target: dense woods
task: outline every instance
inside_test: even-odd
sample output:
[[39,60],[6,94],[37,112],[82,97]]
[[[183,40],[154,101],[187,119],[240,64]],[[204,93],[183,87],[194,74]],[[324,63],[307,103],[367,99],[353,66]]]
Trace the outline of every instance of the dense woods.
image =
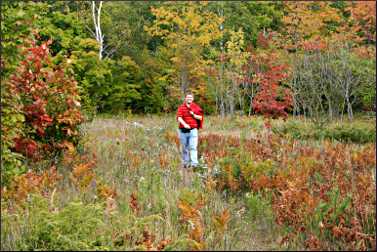
[[[210,2],[206,3],[188,2],[108,2],[93,4],[89,2],[69,2],[53,3],[48,1],[39,3],[27,2],[3,2],[3,62],[5,78],[11,74],[20,61],[20,47],[31,34],[38,34],[37,44],[52,40],[50,47],[52,62],[69,64],[79,88],[83,107],[92,113],[99,112],[131,111],[135,113],[151,113],[172,112],[186,89],[192,89],[210,113],[231,114],[239,111],[245,114],[252,114],[271,109],[276,110],[283,106],[285,112],[314,116],[319,113],[332,117],[346,114],[351,118],[354,111],[373,110],[375,95],[374,57],[375,53],[375,19],[372,2],[277,2]],[[273,107],[261,109],[260,98]]]
[[[371,169],[375,164],[375,126],[358,120],[359,116],[375,117],[376,81],[376,3],[372,1],[270,1],[123,1],[1,1],[1,171],[2,210],[6,209],[2,226],[2,249],[134,249],[151,250],[174,249],[251,249],[232,240],[233,230],[244,222],[234,217],[237,205],[229,202],[241,194],[248,210],[274,222],[280,229],[279,247],[261,247],[280,249],[375,249],[375,193],[372,189],[375,182]],[[171,131],[176,125],[171,121],[186,91],[192,91],[197,102],[211,118],[208,128],[215,127],[214,131],[201,139],[202,161],[208,172],[199,176],[192,190],[175,192],[179,187],[173,178],[179,177],[173,148],[178,141]],[[171,222],[160,225],[174,233],[169,235],[138,227],[162,218],[159,213],[145,209],[149,199],[158,210],[170,209],[173,213],[162,213]],[[36,206],[42,213],[35,212],[35,230],[27,233],[15,213]],[[109,119],[108,126],[106,116],[120,116],[139,119],[146,124],[151,125],[144,133]],[[145,176],[156,176],[158,196],[148,197],[138,179]],[[53,204],[55,192],[67,193],[71,190],[78,194],[79,203],[61,201],[60,207]],[[80,230],[71,230],[62,224],[71,211],[78,213],[70,221],[91,220]],[[215,131],[245,130],[255,136],[237,139],[230,136],[219,138]],[[127,190],[122,195],[121,175],[106,175],[105,169],[112,169],[129,178]],[[103,223],[96,222],[102,218],[98,208],[110,213],[115,209],[116,201],[122,209]],[[175,194],[173,202],[164,198],[162,179],[168,192]],[[137,233],[123,233],[121,219]],[[78,231],[82,240],[59,235]],[[103,236],[91,236],[91,228],[103,230]],[[153,166],[146,162],[145,149],[150,150]],[[108,148],[125,158],[107,157]],[[107,145],[106,137],[111,138],[113,133],[117,138],[116,143]],[[45,216],[55,226],[46,231]],[[128,129],[120,133],[112,124]],[[165,129],[155,135],[148,130]],[[20,224],[13,229],[9,227],[12,222]],[[43,196],[32,200],[30,194]],[[132,139],[132,133],[144,140]],[[149,118],[157,118],[155,126]],[[208,210],[212,205],[217,213]],[[158,116],[170,117],[163,121]]]

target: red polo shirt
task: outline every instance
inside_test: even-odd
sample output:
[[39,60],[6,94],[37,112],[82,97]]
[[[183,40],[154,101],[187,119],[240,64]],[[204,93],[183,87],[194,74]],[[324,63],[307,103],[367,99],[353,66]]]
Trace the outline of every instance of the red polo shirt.
[[[192,111],[197,115],[199,115],[203,116],[202,110],[197,104],[193,103],[190,104],[190,108],[187,107],[186,103],[184,103],[178,107],[177,116],[175,117],[182,117],[183,120],[192,128],[201,128],[202,124],[201,122],[199,126],[198,121],[200,120],[195,119],[190,113],[190,111]],[[180,122],[179,124],[179,128],[184,128],[184,127]]]

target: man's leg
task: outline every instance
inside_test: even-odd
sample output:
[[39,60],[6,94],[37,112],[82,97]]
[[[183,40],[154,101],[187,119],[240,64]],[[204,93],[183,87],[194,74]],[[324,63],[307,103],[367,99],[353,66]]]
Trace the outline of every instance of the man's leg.
[[185,133],[179,132],[179,136],[181,145],[181,149],[182,161],[184,167],[187,167],[189,164],[189,133]]
[[190,131],[189,146],[191,162],[191,165],[195,167],[198,166],[198,154],[197,150],[198,142],[198,131],[197,129],[193,129]]

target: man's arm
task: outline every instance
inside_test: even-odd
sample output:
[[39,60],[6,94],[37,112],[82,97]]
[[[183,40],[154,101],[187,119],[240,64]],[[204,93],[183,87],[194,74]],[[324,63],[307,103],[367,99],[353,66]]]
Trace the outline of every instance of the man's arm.
[[183,117],[178,117],[178,121],[184,126],[184,128],[190,129],[191,127],[181,118]]
[[192,111],[190,111],[191,114],[195,119],[202,120],[202,116],[200,115],[193,114],[195,113]]

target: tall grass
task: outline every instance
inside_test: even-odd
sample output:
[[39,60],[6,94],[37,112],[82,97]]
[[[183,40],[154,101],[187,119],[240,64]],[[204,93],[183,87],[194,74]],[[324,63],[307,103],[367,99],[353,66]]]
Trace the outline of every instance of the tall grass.
[[[259,117],[239,117],[222,119],[210,116],[205,118],[205,128],[200,131],[200,153],[203,169],[192,173],[188,184],[184,183],[181,167],[175,116],[146,116],[120,115],[115,117],[107,116],[98,116],[91,122],[82,125],[83,138],[81,154],[87,156],[87,162],[96,161],[93,170],[96,179],[81,188],[72,179],[72,171],[79,166],[75,162],[62,162],[58,168],[63,177],[58,183],[53,194],[53,188],[42,193],[42,197],[29,195],[24,203],[18,203],[14,200],[2,200],[1,250],[34,249],[46,250],[50,249],[111,250],[161,249],[170,250],[204,249],[213,250],[263,250],[304,249],[306,244],[298,242],[294,246],[286,244],[282,239],[288,228],[277,225],[275,221],[277,216],[273,210],[273,199],[271,195],[247,190],[242,191],[219,190],[216,172],[226,163],[234,166],[240,152],[244,153],[243,162],[251,162],[247,157],[247,138],[266,143],[269,139],[262,137],[269,132],[264,126],[264,120]],[[221,147],[227,155],[218,154],[213,144],[221,145],[223,137],[233,137],[245,143],[238,147],[231,144]],[[320,148],[322,141],[314,141],[310,139],[301,140],[300,145],[309,145]],[[262,161],[254,167],[270,169],[271,163]],[[271,127],[282,127],[285,122],[278,120],[274,120]],[[218,143],[206,143],[205,139],[212,139]],[[299,121],[298,124],[303,127],[307,122]],[[113,197],[109,197],[114,190]]]

